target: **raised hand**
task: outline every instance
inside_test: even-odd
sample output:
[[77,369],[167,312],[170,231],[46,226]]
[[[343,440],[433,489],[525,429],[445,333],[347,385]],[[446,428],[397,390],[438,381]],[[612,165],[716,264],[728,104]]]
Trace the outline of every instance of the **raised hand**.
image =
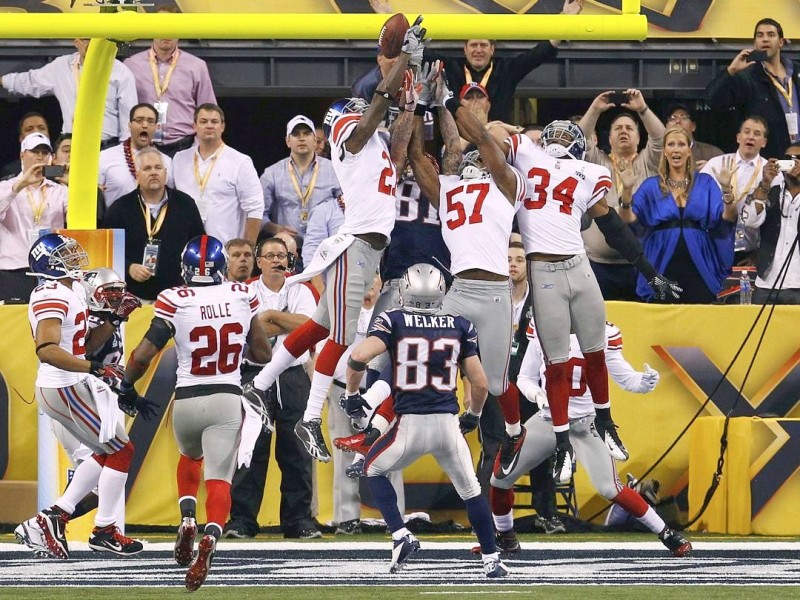
[[723,158],[719,171],[713,167],[712,170],[714,177],[723,189],[730,188],[733,175],[739,168],[736,164],[735,157],[731,155]]
[[404,110],[407,112],[413,112],[418,101],[418,93],[414,84],[414,78],[411,70],[406,70],[404,77],[402,90],[402,97],[404,104]]
[[746,48],[738,53],[727,67],[728,74],[732,76],[751,65],[754,62],[749,60],[750,53],[754,51],[754,48]]
[[431,41],[425,38],[426,29],[421,27],[421,23],[424,19],[420,14],[411,27],[406,32],[403,44],[401,50],[403,53],[410,54],[408,64],[413,67],[418,67],[421,65],[425,46]]
[[112,311],[114,315],[124,320],[126,320],[133,311],[141,307],[141,301],[134,295],[126,291],[123,295],[119,305]]
[[656,386],[660,378],[660,374],[656,370],[651,368],[647,363],[645,363],[640,382],[637,391],[640,393],[647,393],[653,390]]
[[624,188],[632,190],[636,183],[636,175],[632,166],[632,162],[627,159],[620,159],[617,164],[617,171]]
[[437,77],[439,69],[440,61],[425,62],[417,71],[415,79],[415,87],[418,93],[418,103],[424,105],[430,105],[434,98],[433,93],[434,82]]
[[622,106],[638,113],[640,113],[647,109],[647,104],[644,99],[642,92],[637,89],[627,89],[625,92],[628,98],[628,103],[622,103]]

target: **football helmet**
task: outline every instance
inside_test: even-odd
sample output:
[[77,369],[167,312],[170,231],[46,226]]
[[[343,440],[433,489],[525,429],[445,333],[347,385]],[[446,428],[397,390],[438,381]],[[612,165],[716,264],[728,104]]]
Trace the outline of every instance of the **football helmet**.
[[182,275],[185,283],[190,286],[195,285],[214,285],[222,283],[225,278],[227,267],[227,256],[223,243],[213,236],[201,235],[190,240],[184,248],[181,255]]
[[557,158],[571,158],[579,160],[583,160],[586,152],[586,140],[583,132],[579,126],[571,121],[561,120],[557,120],[550,123],[542,130],[541,141],[546,153],[551,156]]
[[458,171],[461,179],[473,179],[487,176],[489,174],[488,169],[485,168],[481,157],[478,150],[474,150],[465,154],[459,166]]
[[30,274],[45,279],[73,278],[79,280],[83,279],[83,270],[87,268],[89,263],[87,254],[75,239],[56,233],[51,233],[40,237],[32,246],[29,252],[29,260]]
[[399,292],[402,309],[407,312],[427,314],[434,314],[440,310],[446,290],[445,280],[441,272],[435,267],[426,263],[417,263],[406,270],[399,283]]
[[126,291],[126,283],[115,271],[109,268],[100,268],[85,272],[82,283],[86,291],[89,310],[94,311],[113,311],[117,309]]
[[356,113],[363,114],[370,105],[364,99],[358,98],[342,98],[332,103],[325,115],[323,122],[323,131],[326,138],[330,139],[331,130],[334,120],[344,113]]

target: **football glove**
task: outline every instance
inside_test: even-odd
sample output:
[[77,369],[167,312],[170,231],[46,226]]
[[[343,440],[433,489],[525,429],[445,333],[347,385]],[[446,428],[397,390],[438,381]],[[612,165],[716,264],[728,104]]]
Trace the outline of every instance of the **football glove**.
[[426,62],[417,72],[415,82],[415,86],[418,91],[418,103],[426,106],[431,104],[434,95],[433,84],[439,69],[439,60],[432,62]]
[[345,392],[340,396],[339,403],[343,411],[352,419],[362,419],[367,417],[367,411],[371,409],[369,405],[360,393],[349,395]]
[[476,415],[468,410],[459,415],[459,425],[461,433],[465,435],[474,430],[478,427],[480,416],[480,414]]
[[142,305],[140,300],[134,295],[126,291],[123,296],[118,306],[112,311],[114,315],[125,321],[131,313]]
[[680,299],[680,293],[684,291],[677,283],[668,279],[662,275],[658,274],[648,281],[648,284],[654,292],[656,300],[664,300],[670,297],[670,296],[675,299]]
[[647,393],[653,390],[656,386],[660,378],[660,374],[656,370],[651,368],[646,362],[644,365],[644,370],[641,374],[640,384],[636,390],[637,393]]
[[124,368],[118,364],[106,364],[96,361],[91,361],[90,373],[100,379],[113,388],[117,386],[123,380],[124,374]]
[[123,380],[118,390],[118,405],[121,410],[131,417],[135,417],[139,414],[148,421],[157,414],[157,403],[146,398],[138,394],[134,387]]
[[425,39],[426,29],[421,27],[420,25],[424,18],[421,15],[417,17],[414,23],[406,32],[401,51],[409,55],[408,64],[413,67],[419,67],[422,62],[423,54],[426,44],[430,42],[430,39]]

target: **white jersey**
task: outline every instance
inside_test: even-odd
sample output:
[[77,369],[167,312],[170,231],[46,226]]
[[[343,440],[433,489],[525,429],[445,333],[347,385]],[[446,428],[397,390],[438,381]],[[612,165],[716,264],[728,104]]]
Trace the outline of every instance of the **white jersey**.
[[224,384],[241,386],[240,364],[252,316],[258,312],[259,302],[255,292],[246,283],[226,282],[219,285],[191,287],[186,286],[167,289],[159,294],[155,304],[155,316],[164,319],[173,326],[178,363],[176,388],[197,385]]
[[[89,314],[85,290],[79,282],[72,282],[71,287],[56,281],[46,281],[37,287],[31,295],[28,308],[28,314],[31,330],[35,335],[39,322],[46,319],[58,319],[61,323],[61,333],[59,347],[77,358],[85,359],[85,343],[88,332],[88,320]],[[45,363],[40,363],[35,385],[44,388],[61,388],[75,385],[87,377],[89,373],[80,373],[62,370]]]
[[508,246],[514,217],[526,195],[526,183],[521,173],[514,168],[516,183],[513,206],[490,176],[465,180],[456,175],[440,176],[439,218],[442,224],[442,236],[451,254],[451,273],[456,274],[469,269],[479,269],[508,277]]
[[[585,380],[585,361],[576,334],[570,334],[569,358],[567,364],[569,372],[570,392],[568,411],[569,419],[578,419],[595,413],[593,400]],[[616,325],[606,322],[606,337],[605,358],[609,376],[623,389],[634,392],[638,391],[643,374],[635,370],[625,359],[622,353],[623,343],[621,332]],[[544,357],[539,340],[531,323],[526,332],[529,342],[520,371],[519,378],[530,378],[538,381],[542,390],[546,387]],[[550,418],[550,407],[542,409],[544,417]]]
[[[309,284],[304,282],[290,286],[285,283],[278,292],[274,292],[267,287],[260,277],[248,284],[256,293],[259,300],[259,313],[268,310],[274,310],[297,314],[301,314],[311,318],[316,310],[317,302]],[[273,353],[282,346],[284,341],[288,334],[281,334],[271,341]],[[297,366],[306,363],[310,357],[310,352],[307,350],[296,359],[290,366]]]
[[359,234],[375,232],[390,237],[395,222],[395,193],[397,182],[397,172],[389,154],[389,149],[377,130],[357,154],[352,154],[345,149],[345,142],[355,130],[362,115],[355,113],[345,113],[333,121],[330,135],[331,151],[331,160],[337,177],[342,189],[345,206],[344,221],[339,230],[338,234]]
[[526,253],[539,253],[559,255],[585,254],[585,250],[581,232],[581,216],[606,195],[612,184],[609,170],[603,166],[579,160],[553,158],[525,135],[517,134],[506,140],[509,145],[508,162],[520,170],[528,180],[528,195],[518,213],[518,222]]

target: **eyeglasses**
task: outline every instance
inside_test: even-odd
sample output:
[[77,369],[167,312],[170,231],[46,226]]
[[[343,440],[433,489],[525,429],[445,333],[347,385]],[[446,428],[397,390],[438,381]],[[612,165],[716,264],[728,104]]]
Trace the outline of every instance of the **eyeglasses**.
[[689,116],[686,115],[674,114],[670,116],[669,115],[668,121],[671,122],[681,122],[685,120],[691,120]]
[[275,259],[276,258],[281,261],[286,260],[289,256],[285,253],[269,253],[258,257],[260,258],[264,258],[271,261]]
[[131,122],[141,125],[145,123],[149,124],[150,125],[155,125],[157,122],[157,120],[153,118],[141,117],[137,117],[131,120],[133,121]]

